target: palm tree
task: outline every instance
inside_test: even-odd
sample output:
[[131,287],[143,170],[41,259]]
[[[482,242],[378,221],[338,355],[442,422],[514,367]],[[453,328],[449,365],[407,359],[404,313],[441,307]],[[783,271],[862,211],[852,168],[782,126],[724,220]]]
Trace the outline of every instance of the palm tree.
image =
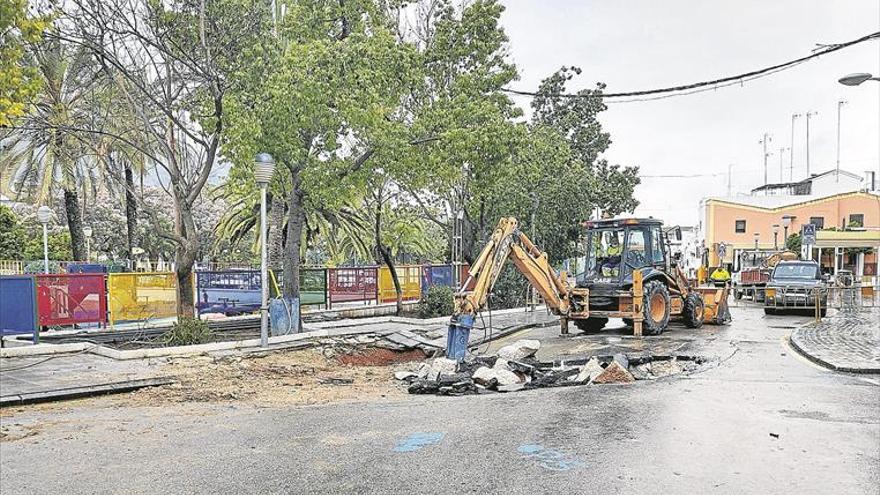
[[100,178],[101,170],[95,167],[83,134],[93,120],[90,100],[94,97],[93,88],[97,73],[85,51],[71,48],[57,40],[47,39],[34,46],[29,56],[40,74],[42,81],[41,91],[30,107],[30,111],[23,117],[14,121],[12,127],[0,134],[5,152],[0,159],[0,189],[4,194],[36,204],[49,203],[60,188],[62,192],[74,260],[85,260],[86,256],[79,193],[93,187]]

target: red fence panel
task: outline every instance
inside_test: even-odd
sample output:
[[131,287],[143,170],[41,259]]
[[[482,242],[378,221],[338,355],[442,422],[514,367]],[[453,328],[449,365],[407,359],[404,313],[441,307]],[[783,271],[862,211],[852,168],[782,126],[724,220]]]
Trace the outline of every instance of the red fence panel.
[[378,276],[377,267],[342,267],[328,269],[328,285],[329,299],[331,303],[341,302],[364,301],[377,300],[377,282]]
[[54,274],[36,276],[37,292],[37,301],[39,320],[39,325],[70,325],[80,323],[101,323],[106,322],[107,313],[106,286],[104,274]]

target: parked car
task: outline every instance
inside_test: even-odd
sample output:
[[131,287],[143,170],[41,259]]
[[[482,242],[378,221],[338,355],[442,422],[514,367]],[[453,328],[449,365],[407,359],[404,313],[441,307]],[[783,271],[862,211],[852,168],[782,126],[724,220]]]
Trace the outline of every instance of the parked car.
[[764,310],[766,314],[772,314],[779,310],[790,309],[800,309],[815,311],[818,297],[820,314],[824,317],[827,310],[827,298],[826,281],[822,276],[817,261],[781,261],[774,268],[765,290]]

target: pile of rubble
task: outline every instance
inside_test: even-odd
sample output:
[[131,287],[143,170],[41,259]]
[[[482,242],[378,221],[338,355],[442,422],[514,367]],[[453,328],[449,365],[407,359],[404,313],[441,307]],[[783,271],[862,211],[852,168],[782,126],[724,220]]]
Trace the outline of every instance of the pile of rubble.
[[636,356],[629,358],[623,354],[548,362],[540,362],[534,358],[541,345],[538,340],[521,340],[500,349],[495,356],[470,356],[461,363],[445,358],[437,358],[429,363],[424,363],[416,372],[398,371],[394,377],[409,383],[408,391],[412,394],[458,395],[517,391],[526,389],[594,384],[627,383],[643,379],[652,379],[695,370],[707,360],[697,356]]

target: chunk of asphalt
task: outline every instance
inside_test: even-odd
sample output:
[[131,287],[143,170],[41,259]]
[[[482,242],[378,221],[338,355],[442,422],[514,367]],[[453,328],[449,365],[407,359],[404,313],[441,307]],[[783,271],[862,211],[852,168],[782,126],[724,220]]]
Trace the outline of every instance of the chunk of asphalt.
[[618,363],[622,368],[627,369],[629,366],[629,361],[626,355],[621,353],[618,353],[613,355],[612,359],[613,361]]

